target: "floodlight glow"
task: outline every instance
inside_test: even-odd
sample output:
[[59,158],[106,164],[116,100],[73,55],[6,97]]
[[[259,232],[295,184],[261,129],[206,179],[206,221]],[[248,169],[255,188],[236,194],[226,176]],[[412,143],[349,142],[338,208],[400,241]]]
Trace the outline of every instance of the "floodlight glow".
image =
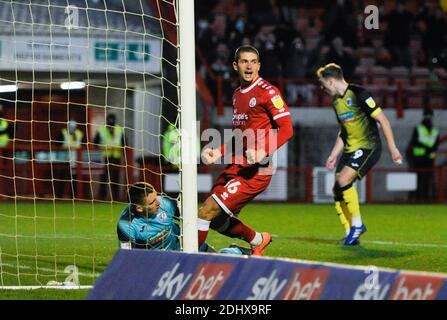
[[18,86],[16,85],[0,85],[0,93],[7,92],[14,92],[18,90]]
[[85,82],[80,81],[78,82],[62,82],[60,86],[62,90],[63,89],[66,90],[79,89],[83,89],[85,86]]

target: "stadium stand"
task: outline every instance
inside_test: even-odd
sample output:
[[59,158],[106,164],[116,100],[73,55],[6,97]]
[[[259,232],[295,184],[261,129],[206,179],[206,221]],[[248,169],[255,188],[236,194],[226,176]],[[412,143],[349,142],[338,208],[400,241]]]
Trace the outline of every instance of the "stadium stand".
[[[386,108],[391,108],[396,106],[398,96],[414,95],[415,99],[405,99],[401,102],[404,108],[444,108],[447,103],[445,94],[440,93],[440,88],[445,88],[447,77],[447,13],[442,11],[439,1],[404,1],[400,10],[398,1],[340,1],[335,5],[326,1],[270,1],[260,7],[257,1],[247,1],[219,0],[207,5],[215,15],[210,17],[198,10],[197,17],[200,22],[196,37],[198,48],[202,53],[203,59],[199,59],[199,65],[204,71],[203,64],[212,65],[218,55],[217,48],[219,43],[225,43],[227,51],[243,43],[252,43],[260,46],[261,55],[268,51],[268,58],[264,63],[264,76],[271,79],[273,83],[302,82],[315,83],[314,70],[326,62],[332,40],[337,37],[341,38],[344,52],[352,52],[353,58],[344,64],[344,69],[354,71],[347,77],[352,81],[365,84],[373,91]],[[296,36],[301,36],[305,45],[306,72],[304,77],[293,79],[288,75],[288,63],[291,52],[289,45]],[[363,23],[365,5],[375,4],[379,7],[380,21],[379,30],[369,31],[364,28]],[[223,98],[227,98],[234,87],[234,81],[230,80],[226,69]],[[325,107],[330,105],[322,98],[305,102],[306,107],[310,103],[317,107],[321,102]],[[318,96],[318,86],[310,86],[305,90],[314,90],[308,96]],[[231,54],[226,57],[227,61],[218,61],[223,65],[231,65]],[[408,36],[408,44],[403,47],[404,41]],[[302,99],[296,99],[296,104],[303,103]],[[212,77],[204,72],[206,80]],[[216,102],[223,97],[215,96]],[[331,5],[331,10],[326,10],[327,5]],[[205,1],[198,0],[199,5]],[[270,17],[263,20],[259,17]],[[216,94],[216,90],[210,89]]]

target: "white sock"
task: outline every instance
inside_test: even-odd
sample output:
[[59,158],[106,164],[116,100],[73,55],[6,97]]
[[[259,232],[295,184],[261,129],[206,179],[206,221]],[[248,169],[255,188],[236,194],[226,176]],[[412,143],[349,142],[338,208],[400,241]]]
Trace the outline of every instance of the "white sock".
[[252,241],[249,243],[253,246],[257,246],[261,244],[263,240],[261,233],[257,232],[256,233],[256,234]]
[[208,231],[210,226],[211,221],[209,221],[198,218],[197,221],[197,227],[199,231]]
[[360,215],[356,216],[353,216],[352,219],[352,226],[357,227],[361,227],[362,225],[362,220]]

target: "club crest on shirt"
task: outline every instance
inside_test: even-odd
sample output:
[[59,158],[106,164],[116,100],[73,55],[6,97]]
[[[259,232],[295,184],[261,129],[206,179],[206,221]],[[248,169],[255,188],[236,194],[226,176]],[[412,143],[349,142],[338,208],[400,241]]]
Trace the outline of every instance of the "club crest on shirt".
[[373,98],[371,97],[369,97],[369,98],[365,100],[365,103],[371,108],[375,108],[376,104]]
[[277,96],[274,96],[271,100],[276,109],[280,109],[283,108],[284,104],[284,102],[281,97],[280,95],[275,95]]
[[350,97],[348,97],[346,101],[346,102],[348,106],[352,106],[352,98]]
[[162,220],[166,220],[167,216],[167,213],[164,211],[162,211],[158,213],[158,217]]
[[257,102],[255,97],[252,97],[249,102],[249,107],[254,108],[252,107],[256,106],[256,104]]

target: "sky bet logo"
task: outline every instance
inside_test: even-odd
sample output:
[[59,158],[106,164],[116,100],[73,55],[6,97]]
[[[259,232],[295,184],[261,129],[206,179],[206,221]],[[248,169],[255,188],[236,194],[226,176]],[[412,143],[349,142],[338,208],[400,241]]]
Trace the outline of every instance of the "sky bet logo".
[[419,275],[401,274],[396,280],[395,282],[389,298],[391,300],[435,300],[444,280],[442,277],[430,276]]
[[297,268],[288,279],[282,279],[276,276],[276,269],[271,273],[269,277],[262,277],[257,280],[253,286],[251,294],[247,299],[250,300],[271,300],[275,299],[292,300],[314,300],[318,299],[324,287],[329,273],[329,269],[315,269]]
[[206,263],[202,264],[199,264],[198,268],[195,274],[192,278],[189,286],[186,290],[182,298],[182,299],[187,300],[209,300],[216,299],[218,293],[227,278],[230,274],[234,266],[230,264],[215,264]]
[[435,300],[445,279],[441,277],[409,274],[401,274],[391,283],[380,283],[378,276],[378,272],[375,276],[374,273],[365,279],[365,283],[358,287],[355,292],[353,298],[355,300]]
[[231,273],[234,265],[228,264],[219,264],[207,263],[199,264],[194,274],[186,274],[182,272],[176,272],[181,264],[177,263],[172,270],[165,272],[160,278],[157,287],[152,294],[153,297],[160,297],[164,299],[179,299],[179,294],[189,283],[189,285],[180,299],[187,300],[207,300],[216,299],[218,293],[225,281]]
[[284,292],[282,299],[285,300],[315,300],[319,299],[319,297],[324,287],[329,271],[328,269],[300,269],[296,269],[287,287]]

